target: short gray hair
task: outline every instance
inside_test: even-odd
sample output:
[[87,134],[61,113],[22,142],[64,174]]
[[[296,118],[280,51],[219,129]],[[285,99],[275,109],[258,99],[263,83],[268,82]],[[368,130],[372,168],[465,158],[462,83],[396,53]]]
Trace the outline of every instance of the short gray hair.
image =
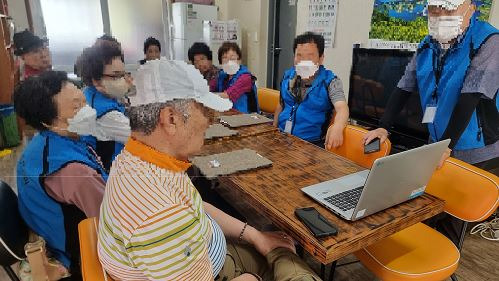
[[146,135],[150,135],[156,128],[159,122],[160,114],[161,110],[167,107],[171,107],[183,115],[185,120],[189,117],[188,110],[188,105],[194,100],[190,99],[180,99],[161,103],[155,103],[149,104],[130,107],[126,108],[126,113],[130,120],[130,126],[132,131],[144,133]]

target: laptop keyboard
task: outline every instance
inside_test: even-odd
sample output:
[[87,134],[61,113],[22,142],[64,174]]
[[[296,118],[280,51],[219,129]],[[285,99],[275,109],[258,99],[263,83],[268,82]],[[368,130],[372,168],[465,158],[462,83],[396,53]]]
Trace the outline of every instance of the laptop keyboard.
[[354,189],[353,189],[336,194],[332,196],[324,198],[324,200],[333,205],[337,207],[343,211],[346,211],[355,208],[360,198],[360,196],[364,187],[365,186],[361,186]]

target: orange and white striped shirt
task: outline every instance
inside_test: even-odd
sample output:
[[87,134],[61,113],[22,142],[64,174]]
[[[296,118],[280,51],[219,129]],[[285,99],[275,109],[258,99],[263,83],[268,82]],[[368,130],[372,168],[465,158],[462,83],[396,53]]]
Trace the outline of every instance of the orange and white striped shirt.
[[121,153],[113,162],[100,212],[98,251],[100,260],[107,273],[118,280],[212,280],[219,270],[210,258],[209,249],[213,240],[218,241],[216,247],[222,250],[216,255],[225,257],[226,248],[225,239],[219,227],[204,211],[202,199],[185,172],[191,164],[174,159],[131,138]]

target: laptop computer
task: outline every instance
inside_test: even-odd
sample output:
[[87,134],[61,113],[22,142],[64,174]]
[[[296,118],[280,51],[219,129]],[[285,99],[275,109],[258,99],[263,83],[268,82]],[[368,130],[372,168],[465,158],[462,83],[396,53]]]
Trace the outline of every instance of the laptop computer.
[[406,201],[422,195],[445,150],[449,145],[450,139],[438,142],[384,157],[376,159],[373,164],[371,170],[365,170],[332,180],[305,187],[300,189],[305,193],[344,219],[354,221]]

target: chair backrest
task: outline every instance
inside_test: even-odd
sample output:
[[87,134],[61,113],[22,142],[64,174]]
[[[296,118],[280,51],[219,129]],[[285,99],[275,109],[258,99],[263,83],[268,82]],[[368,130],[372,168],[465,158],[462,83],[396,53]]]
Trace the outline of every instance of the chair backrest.
[[[79,240],[80,244],[81,266],[82,275],[83,281],[105,281],[104,272],[101,264],[98,257],[97,248],[97,243],[98,219],[94,217],[95,218],[88,218],[80,222],[78,226]],[[107,280],[111,281],[111,277],[107,277]]]
[[258,88],[258,100],[261,111],[272,114],[275,112],[277,105],[279,102],[280,92],[277,90],[272,89],[268,88]]
[[363,136],[369,131],[360,127],[351,125],[347,125],[343,132],[343,143],[340,147],[331,149],[329,150],[332,152],[348,159],[363,167],[370,169],[374,161],[378,158],[385,156],[389,154],[391,149],[391,142],[387,139],[380,147],[380,151],[368,154],[364,154],[364,147],[362,143]]
[[451,215],[464,221],[471,222],[482,221],[486,219],[498,208],[499,200],[499,177],[462,161],[452,158],[448,158],[445,162],[441,169],[435,171],[425,191],[430,194],[445,200],[445,211]]
[[4,266],[8,266],[20,260],[25,258],[24,247],[28,241],[29,233],[28,229],[19,213],[18,208],[17,196],[8,184],[0,180],[0,265]]

